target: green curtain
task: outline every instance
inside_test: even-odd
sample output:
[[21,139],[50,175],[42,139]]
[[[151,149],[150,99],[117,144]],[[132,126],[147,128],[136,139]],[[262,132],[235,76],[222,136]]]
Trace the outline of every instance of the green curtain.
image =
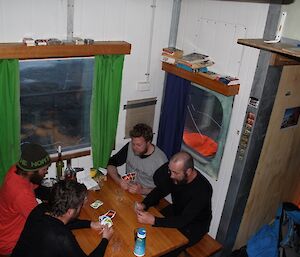
[[0,184],[1,184],[6,173],[12,164],[14,164],[18,160],[20,152],[20,92],[19,69],[19,64],[18,60],[12,59],[14,60],[0,60]]
[[114,145],[118,121],[118,118],[120,106],[120,99],[122,78],[122,74],[124,59],[124,55],[102,55],[98,56],[95,56],[94,77],[92,94],[91,109],[91,119],[90,123],[93,164],[94,167],[106,167],[109,158]]

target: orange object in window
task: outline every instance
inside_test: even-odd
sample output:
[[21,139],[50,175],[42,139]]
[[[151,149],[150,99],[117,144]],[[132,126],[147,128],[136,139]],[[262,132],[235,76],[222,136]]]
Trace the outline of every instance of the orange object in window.
[[214,140],[207,136],[199,133],[190,132],[184,131],[183,138],[184,143],[205,157],[209,157],[213,155],[217,152],[218,145]]

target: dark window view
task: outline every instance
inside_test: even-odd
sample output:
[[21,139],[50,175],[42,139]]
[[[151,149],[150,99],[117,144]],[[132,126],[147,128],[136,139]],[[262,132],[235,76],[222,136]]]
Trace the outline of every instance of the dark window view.
[[79,59],[39,60],[25,61],[20,62],[21,103],[21,142],[35,142],[42,145],[51,153],[55,152],[60,144],[64,150],[72,150],[90,146],[90,127],[89,123],[90,111],[90,105],[92,89],[94,58],[81,58]]
[[188,97],[188,101],[185,124],[184,128],[182,149],[189,152],[193,156],[196,169],[200,170],[217,179],[222,158],[228,130],[231,116],[233,102],[234,98],[231,96],[225,96],[196,84],[192,83]]

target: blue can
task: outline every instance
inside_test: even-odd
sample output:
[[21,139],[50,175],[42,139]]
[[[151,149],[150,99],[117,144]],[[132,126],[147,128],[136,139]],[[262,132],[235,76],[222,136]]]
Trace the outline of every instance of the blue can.
[[146,241],[146,230],[143,228],[139,228],[137,232],[137,237],[135,243],[134,252],[135,256],[143,256],[145,255]]

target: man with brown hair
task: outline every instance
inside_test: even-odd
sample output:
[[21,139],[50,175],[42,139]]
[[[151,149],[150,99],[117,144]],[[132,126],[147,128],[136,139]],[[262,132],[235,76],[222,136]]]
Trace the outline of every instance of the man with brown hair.
[[0,190],[0,254],[7,255],[11,253],[20,235],[29,214],[32,210],[38,204],[36,198],[34,190],[38,188],[45,175],[47,174],[48,168],[51,162],[49,155],[41,145],[30,143],[24,143],[21,148],[21,156],[18,162],[9,169]]
[[74,235],[72,234],[71,229],[90,228],[97,231],[102,235],[102,239],[98,245],[88,256],[93,257],[103,257],[109,240],[113,234],[113,228],[101,225],[99,221],[82,220],[78,219],[81,209],[87,198],[87,190],[86,186],[73,180],[62,180],[55,184],[50,192],[49,204],[41,204],[34,209],[30,214],[27,220],[24,228],[11,256],[14,257],[65,257],[69,256],[76,257],[85,257],[87,256],[80,247]]
[[[153,135],[152,128],[145,124],[139,123],[141,124],[136,124],[130,132],[131,142],[126,144],[120,151],[109,159],[107,169],[108,173],[114,180],[117,183],[124,189],[136,194],[148,194],[155,186],[153,180],[153,174],[160,166],[167,162],[167,157],[158,147],[152,144]],[[122,165],[126,162],[126,173],[135,173],[136,177],[135,181],[133,182],[128,181],[121,178],[116,168]]]

